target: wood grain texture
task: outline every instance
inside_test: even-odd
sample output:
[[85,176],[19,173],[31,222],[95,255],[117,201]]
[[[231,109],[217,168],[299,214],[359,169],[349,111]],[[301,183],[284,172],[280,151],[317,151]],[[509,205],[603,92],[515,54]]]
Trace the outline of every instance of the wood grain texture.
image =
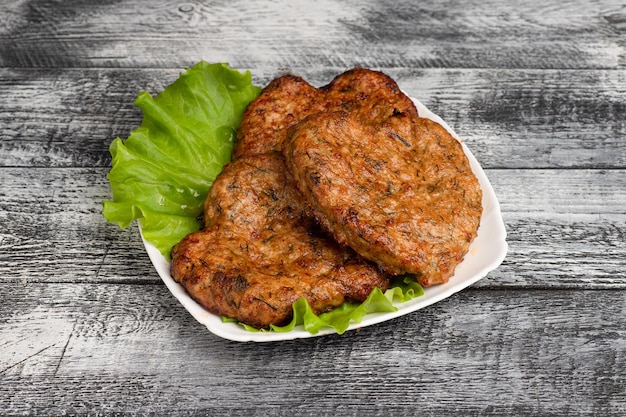
[[15,170],[1,169],[0,176],[0,278],[14,282],[36,282],[43,279],[48,282],[69,282],[98,281],[109,282],[144,281],[155,282],[158,278],[149,262],[136,227],[124,231],[113,224],[107,224],[102,214],[102,201],[111,197],[105,169],[19,169]]
[[[539,288],[626,288],[626,205],[626,170],[488,170],[487,174],[498,194],[508,235],[509,252],[503,264],[477,286]],[[158,277],[150,265],[136,229],[122,230],[112,224],[107,224],[101,213],[102,201],[111,197],[105,169],[49,169],[5,168],[0,171],[0,282],[158,282]]]
[[[626,7],[621,1],[408,1],[398,0],[296,1],[130,0],[14,0],[0,3],[0,416],[96,415],[101,416],[452,416],[626,416]],[[203,59],[251,70],[255,84],[264,85],[277,76],[292,71],[319,87],[347,68],[358,66],[384,70],[455,129],[481,162],[499,198],[508,235],[509,253],[501,266],[470,288],[425,309],[389,322],[342,335],[268,344],[232,343],[214,336],[194,320],[164,287],[149,261],[135,227],[123,231],[102,218],[101,201],[111,196],[105,175],[111,162],[108,147],[113,137],[124,137],[141,122],[141,113],[132,103],[140,90],[159,93],[187,67]]]
[[343,66],[437,68],[625,68],[624,18],[626,11],[620,2],[574,0],[558,2],[447,1],[399,2],[388,0],[347,1],[337,2],[326,0],[311,5],[309,1],[232,1],[227,3],[202,0],[180,2],[137,0],[130,1],[108,0],[95,3],[84,0],[40,0],[5,3],[0,12],[5,18],[0,34],[0,67],[177,67],[191,64],[203,58],[229,62],[239,67],[251,67],[262,61],[274,67],[304,66],[325,67]]
[[626,293],[614,291],[551,291],[467,290],[439,304],[386,323],[337,336],[267,344],[243,344],[224,341],[208,333],[177,304],[162,285],[34,285],[18,286],[1,284],[1,291],[16,301],[11,306],[1,305],[0,343],[5,353],[0,360],[0,407],[5,415],[87,414],[93,410],[120,415],[206,415],[416,415],[531,415],[622,416],[626,410],[626,330],[616,317],[624,315]]
[[[420,100],[449,123],[468,144],[482,165],[487,168],[626,168],[626,70],[612,71],[458,70],[385,68],[407,93]],[[177,78],[183,68],[175,70],[148,69],[110,70],[51,70],[0,69],[0,138],[0,166],[77,167],[109,166],[110,162],[108,147],[114,136],[126,137],[141,121],[141,112],[132,105],[137,94],[144,89],[156,95]],[[317,86],[324,85],[346,68],[283,68],[263,66],[252,70],[256,85],[266,85],[271,79],[288,71],[301,75]]]

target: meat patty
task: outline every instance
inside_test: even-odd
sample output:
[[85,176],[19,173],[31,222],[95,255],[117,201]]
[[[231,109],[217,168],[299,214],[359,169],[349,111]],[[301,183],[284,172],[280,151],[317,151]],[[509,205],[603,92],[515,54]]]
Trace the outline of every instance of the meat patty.
[[241,124],[237,133],[237,140],[233,152],[233,160],[245,155],[264,153],[270,151],[280,150],[287,133],[287,129],[311,114],[340,110],[358,114],[362,121],[369,123],[377,123],[389,117],[395,112],[403,112],[417,116],[417,111],[414,104],[400,89],[393,79],[381,72],[360,68],[355,68],[338,75],[326,86],[316,89],[300,77],[289,75],[282,76],[270,82],[256,99],[248,105],[243,115]]
[[397,113],[377,124],[372,124],[359,113],[333,112],[313,115],[300,122],[290,133],[284,145],[286,165],[302,194],[320,223],[341,243],[351,247],[362,256],[377,263],[391,274],[417,274],[419,283],[425,286],[447,282],[457,264],[461,262],[477,232],[482,210],[482,192],[460,144],[440,125],[428,119]]
[[322,231],[310,215],[301,196],[287,174],[281,153],[271,152],[264,154],[245,156],[227,165],[215,181],[205,201],[204,229],[186,236],[172,251],[171,274],[199,304],[212,313],[235,318],[256,328],[267,328],[270,324],[283,325],[292,318],[292,303],[304,296],[316,314],[332,309],[347,300],[364,301],[375,287],[386,290],[389,284],[389,276],[377,266],[356,254],[352,249],[341,246]]
[[262,91],[258,97],[249,104],[244,112],[240,126],[237,132],[237,140],[234,147],[232,156],[233,160],[245,155],[261,154],[270,151],[279,150],[284,137],[284,130],[293,125],[308,115],[322,110],[320,104],[322,95],[321,91],[312,86],[301,78],[293,75],[285,75],[271,81]]

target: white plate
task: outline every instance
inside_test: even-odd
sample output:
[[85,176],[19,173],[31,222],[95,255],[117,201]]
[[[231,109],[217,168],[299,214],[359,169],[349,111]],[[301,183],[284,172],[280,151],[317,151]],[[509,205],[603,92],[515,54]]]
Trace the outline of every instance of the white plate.
[[[439,123],[461,142],[472,169],[479,181],[483,194],[483,212],[477,236],[464,259],[457,267],[454,275],[447,284],[425,288],[424,295],[404,303],[393,303],[399,309],[395,312],[375,313],[366,315],[360,323],[353,323],[347,330],[351,330],[368,326],[392,319],[415,311],[442,300],[464,289],[484,277],[491,271],[500,265],[507,252],[506,233],[500,210],[499,203],[491,185],[481,167],[470,151],[451,128],[438,116],[431,112],[418,100],[413,99],[421,117],[427,117]],[[311,334],[298,325],[293,331],[284,333],[272,332],[248,332],[236,323],[223,323],[220,317],[207,311],[190,297],[182,286],[174,281],[170,274],[170,264],[155,247],[143,240],[148,254],[159,275],[172,293],[191,314],[194,318],[207,327],[209,331],[220,337],[234,341],[247,342],[245,341],[265,342],[314,337],[336,332],[330,328],[324,328],[316,335]]]

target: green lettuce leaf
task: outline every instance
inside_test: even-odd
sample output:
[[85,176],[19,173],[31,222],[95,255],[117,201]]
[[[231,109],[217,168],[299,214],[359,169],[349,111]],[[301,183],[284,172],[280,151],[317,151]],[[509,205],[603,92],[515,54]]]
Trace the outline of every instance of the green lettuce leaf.
[[[384,293],[378,288],[374,289],[366,300],[361,303],[354,303],[346,302],[331,311],[316,315],[313,311],[305,298],[300,298],[292,305],[293,315],[291,322],[283,326],[277,326],[271,325],[269,330],[260,330],[239,322],[246,330],[254,332],[260,331],[289,332],[299,325],[303,326],[304,330],[312,334],[316,334],[324,327],[332,328],[339,334],[343,334],[352,323],[360,323],[366,314],[377,312],[392,312],[398,310],[392,303],[394,299],[400,302],[405,302],[424,294],[424,290],[416,281],[414,276],[409,275],[395,276],[390,288]],[[222,317],[222,321],[238,323],[236,319]]]
[[111,143],[112,167],[108,175],[113,194],[112,201],[103,201],[103,215],[110,222],[114,222],[124,229],[134,220],[138,219],[145,239],[151,243],[168,259],[172,247],[188,234],[199,229],[201,225],[198,218],[202,211],[202,203],[215,178],[230,159],[235,137],[244,109],[260,92],[260,87],[252,85],[250,72],[241,73],[230,68],[225,64],[212,64],[202,61],[180,75],[178,79],[154,98],[148,92],[141,92],[135,103],[142,111],[144,116],[141,125],[124,141],[118,137]]

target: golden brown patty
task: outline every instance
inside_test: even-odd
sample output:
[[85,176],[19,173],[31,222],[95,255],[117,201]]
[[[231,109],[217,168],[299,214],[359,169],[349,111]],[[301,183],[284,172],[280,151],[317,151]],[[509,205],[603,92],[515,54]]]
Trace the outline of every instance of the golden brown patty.
[[381,72],[356,67],[339,75],[329,84],[318,89],[310,85],[300,77],[288,75],[273,80],[245,110],[237,136],[237,140],[233,153],[233,159],[248,155],[280,150],[288,129],[307,116],[320,112],[344,110],[356,114],[366,123],[376,123],[390,116],[395,112],[403,112],[417,116],[417,111],[414,104],[399,88],[395,81]]
[[292,303],[305,296],[315,313],[327,311],[349,300],[363,301],[376,286],[384,290],[389,286],[389,276],[348,248],[341,246],[321,231],[312,217],[308,214],[303,200],[286,174],[283,158],[279,153],[267,153],[260,155],[243,157],[227,165],[215,181],[205,202],[205,228],[186,237],[173,249],[171,272],[174,279],[183,285],[194,299],[212,313],[232,317],[257,328],[266,328],[271,324],[284,325],[292,316]]
[[418,275],[420,284],[425,286],[447,282],[457,264],[461,262],[477,232],[482,210],[480,186],[459,143],[440,125],[430,120],[399,113],[378,124],[365,123],[359,113],[334,112],[312,115],[299,123],[287,138],[284,147],[287,168],[292,174],[299,189],[318,220],[340,243],[350,246],[359,254],[377,263],[387,271],[394,274],[409,273]]

